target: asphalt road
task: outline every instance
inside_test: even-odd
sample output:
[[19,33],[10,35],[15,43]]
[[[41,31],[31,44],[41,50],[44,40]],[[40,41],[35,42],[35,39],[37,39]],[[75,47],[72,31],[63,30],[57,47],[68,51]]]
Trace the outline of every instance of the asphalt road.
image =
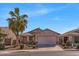
[[52,51],[43,51],[39,52],[17,52],[9,54],[0,54],[0,56],[79,56],[79,51],[58,51],[60,52],[54,51],[56,52]]

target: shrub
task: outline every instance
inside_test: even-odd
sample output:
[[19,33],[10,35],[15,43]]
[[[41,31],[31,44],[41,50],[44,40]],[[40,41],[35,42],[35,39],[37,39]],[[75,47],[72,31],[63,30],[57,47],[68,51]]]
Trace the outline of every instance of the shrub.
[[76,49],[79,49],[79,45],[77,45]]
[[23,49],[24,48],[24,44],[20,44],[20,49]]
[[32,45],[32,49],[34,49],[38,47],[36,45]]
[[65,49],[68,47],[66,46],[62,47]]
[[4,44],[0,44],[0,50],[4,50],[5,48]]
[[71,46],[71,42],[67,41],[69,42],[66,42],[66,46]]

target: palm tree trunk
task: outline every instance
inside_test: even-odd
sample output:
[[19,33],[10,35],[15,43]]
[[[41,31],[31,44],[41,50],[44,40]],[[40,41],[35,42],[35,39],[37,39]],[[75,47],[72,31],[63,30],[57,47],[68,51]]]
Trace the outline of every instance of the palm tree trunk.
[[16,45],[19,45],[19,38],[20,37],[16,36]]
[[16,39],[16,45],[19,45],[19,35],[17,30]]

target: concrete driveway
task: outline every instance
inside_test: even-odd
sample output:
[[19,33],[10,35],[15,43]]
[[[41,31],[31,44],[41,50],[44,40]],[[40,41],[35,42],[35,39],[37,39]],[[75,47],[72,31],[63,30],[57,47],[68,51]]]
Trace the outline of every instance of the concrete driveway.
[[52,47],[41,48],[29,50],[30,51],[63,51],[65,50],[60,47],[60,46],[56,45],[58,46]]

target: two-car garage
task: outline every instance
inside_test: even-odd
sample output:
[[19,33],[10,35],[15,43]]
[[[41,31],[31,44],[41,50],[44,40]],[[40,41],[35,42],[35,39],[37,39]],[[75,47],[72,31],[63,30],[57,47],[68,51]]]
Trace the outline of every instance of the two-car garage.
[[38,34],[37,35],[38,47],[52,47],[56,45],[59,38],[59,33],[56,32],[48,29],[46,29],[44,30]]
[[30,32],[31,33],[35,35],[37,37],[35,39],[37,42],[38,47],[51,47],[55,46],[59,38],[59,36],[60,34],[56,32],[49,29],[41,30],[43,29],[38,28]]

